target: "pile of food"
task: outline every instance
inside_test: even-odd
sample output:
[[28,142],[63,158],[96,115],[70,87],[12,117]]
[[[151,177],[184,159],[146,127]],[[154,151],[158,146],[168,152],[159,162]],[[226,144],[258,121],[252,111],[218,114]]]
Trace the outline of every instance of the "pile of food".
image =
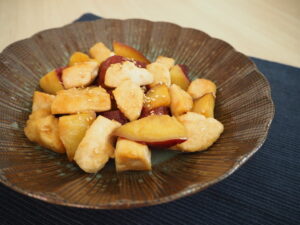
[[207,149],[218,139],[224,128],[222,124],[214,118],[214,110],[216,94],[216,86],[212,81],[205,79],[197,79],[191,82],[188,77],[188,68],[184,65],[176,65],[173,58],[160,56],[152,63],[136,49],[119,42],[113,42],[113,52],[100,41],[90,48],[89,55],[77,51],[71,56],[67,66],[53,70],[45,75],[40,80],[40,87],[45,92],[35,91],[33,97],[32,112],[26,124],[24,131],[29,140],[58,153],[66,153],[70,161],[74,160],[80,168],[89,173],[95,173],[102,169],[110,158],[115,158],[116,171],[137,170],[151,170],[151,147],[162,147],[185,152],[201,151]]

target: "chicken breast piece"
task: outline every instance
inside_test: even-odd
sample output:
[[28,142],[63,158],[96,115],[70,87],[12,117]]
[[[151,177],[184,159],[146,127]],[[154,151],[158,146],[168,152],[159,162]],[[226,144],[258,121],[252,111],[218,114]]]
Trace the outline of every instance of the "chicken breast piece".
[[126,62],[113,64],[107,69],[105,76],[105,80],[104,82],[106,86],[111,87],[116,87],[120,85],[123,81],[128,80],[129,80],[136,84],[140,86],[149,84],[153,82],[153,75],[147,70],[146,69],[137,67],[134,63],[129,61],[124,61]]
[[189,152],[202,151],[210,147],[220,136],[224,129],[223,124],[217,120],[213,118],[207,118],[204,116],[197,113],[190,112],[178,117],[178,119],[185,127],[187,131],[188,135],[188,140],[182,143],[177,145],[180,150]]
[[113,120],[108,119],[102,116],[98,116],[97,118],[88,129],[85,135],[79,145],[76,151],[74,159],[81,169],[88,173],[95,173],[102,169],[109,159],[109,157],[113,155],[114,149],[113,145],[114,139],[112,134],[116,128],[120,127],[121,124]]
[[59,120],[52,115],[51,115],[49,110],[45,109],[38,109],[29,116],[29,119],[26,123],[26,127],[24,128],[24,132],[26,136],[30,141],[35,142],[39,144],[44,147],[59,153],[64,153],[65,149],[59,137],[58,121]]
[[117,104],[117,106],[124,115],[131,121],[136,120],[140,116],[142,109],[143,105],[144,93],[140,86],[136,84],[129,80],[122,82],[113,92],[113,94]]
[[99,112],[106,111],[111,109],[111,102],[110,95],[106,91],[106,90],[101,87],[88,87],[90,88],[78,89],[74,88],[66,90],[59,91],[56,96],[51,106],[52,114],[71,114],[79,112],[83,112],[92,111]]
[[89,85],[93,82],[97,75],[98,74],[99,64],[98,62],[94,60],[78,63],[63,70],[62,74],[62,78],[63,86],[67,89],[75,87],[85,87]]

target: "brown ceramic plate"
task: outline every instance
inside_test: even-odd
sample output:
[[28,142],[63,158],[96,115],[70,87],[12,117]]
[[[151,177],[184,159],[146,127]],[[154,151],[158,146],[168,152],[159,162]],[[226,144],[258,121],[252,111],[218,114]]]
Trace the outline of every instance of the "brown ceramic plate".
[[[154,22],[137,19],[124,20],[102,19],[96,21],[71,24],[60,28],[43,31],[31,37],[8,46],[0,55],[1,94],[0,101],[0,116],[1,120],[0,133],[1,144],[0,149],[0,179],[2,183],[21,193],[49,202],[64,205],[88,208],[126,208],[152,205],[171,201],[197,192],[227,177],[238,168],[254,153],[259,149],[265,140],[274,114],[274,110],[268,82],[249,58],[233,49],[229,44],[209,36],[201,31],[164,22]],[[205,77],[216,82],[218,89],[215,117],[224,124],[225,130],[221,137],[208,151],[191,154],[176,154],[170,151],[161,151],[157,150],[153,152],[153,172],[128,172],[117,174],[112,162],[97,174],[86,174],[75,165],[67,161],[66,157],[46,150],[28,141],[22,132],[31,109],[32,94],[38,87],[39,78],[48,71],[66,64],[70,55],[75,51],[87,51],[95,42],[102,41],[110,48],[113,40],[121,41],[136,48],[145,54],[150,60],[154,60],[159,54],[175,58],[178,63],[187,64],[190,69],[190,78]]]

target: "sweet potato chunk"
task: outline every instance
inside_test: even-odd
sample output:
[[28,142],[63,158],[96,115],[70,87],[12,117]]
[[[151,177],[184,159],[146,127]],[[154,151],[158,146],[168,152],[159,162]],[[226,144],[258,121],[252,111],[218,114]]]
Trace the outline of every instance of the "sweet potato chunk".
[[76,52],[72,54],[69,61],[69,66],[72,66],[79,63],[85,62],[90,60],[90,57],[88,55],[81,52]]
[[108,58],[113,55],[115,54],[101,42],[98,42],[90,48],[89,52],[92,57],[93,58],[97,60],[100,64],[106,60]]
[[168,87],[164,84],[159,84],[155,86],[148,91],[144,99],[144,107],[150,110],[155,108],[165,106],[169,106],[171,101],[171,100]]
[[167,57],[163,56],[158,56],[155,62],[157,62],[165,65],[169,70],[174,66],[175,60],[172,58]]
[[59,78],[56,70],[53,70],[42,77],[39,82],[40,86],[43,90],[44,91],[50,94],[56,95],[55,94],[59,91],[64,89],[62,83]]
[[119,138],[116,145],[115,156],[116,169],[118,172],[132,170],[151,170],[151,153],[147,145],[128,140],[127,139]]
[[89,112],[91,113],[83,113],[72,115],[63,116],[59,118],[59,125],[58,123],[59,131],[59,136],[66,149],[66,152],[69,160],[72,161],[76,151],[79,144],[83,138],[87,130],[92,123],[95,119],[97,115],[93,112]]
[[167,85],[168,86],[170,86],[171,82],[170,72],[169,71],[168,67],[163,64],[156,62],[147,65],[147,69],[153,76],[153,81],[150,85],[150,87],[153,87],[158,84],[163,84],[163,83]]
[[201,114],[207,117],[212,117],[213,119],[214,115],[215,99],[215,98],[212,93],[208,93],[201,97],[201,98],[194,100],[194,104],[192,110],[190,111],[195,112]]
[[172,84],[169,90],[170,90],[171,100],[171,106],[170,106],[172,114],[176,116],[178,116],[183,114],[191,110],[193,106],[193,100],[191,96],[177,85],[176,84]]
[[127,123],[119,128],[115,131],[115,135],[121,137],[131,140],[139,142],[147,143],[149,145],[157,145],[157,143],[169,142],[171,141],[177,143],[173,140],[178,140],[177,142],[181,142],[187,140],[187,133],[185,128],[175,117],[171,117],[167,115],[151,115],[153,116],[148,116],[138,120]]
[[215,97],[216,95],[216,87],[215,83],[209,80],[205,79],[199,79],[199,78],[197,79],[192,81],[189,86],[187,90],[188,93],[195,99],[199,98],[208,93],[212,93]]
[[182,89],[186,91],[190,83],[190,81],[188,75],[188,67],[185,65],[176,65],[172,67],[170,71],[171,81],[172,84],[176,84],[182,88]]
[[142,62],[148,64],[149,62],[149,60],[140,52],[134,48],[125,44],[124,44],[120,42],[114,41],[113,44],[113,48],[116,55],[119,55],[130,59],[134,59],[134,60]]
[[33,97],[33,99],[32,112],[36,112],[34,111],[41,109],[45,109],[49,111],[51,110],[51,105],[55,97],[56,96],[52,95],[37,91],[35,91]]

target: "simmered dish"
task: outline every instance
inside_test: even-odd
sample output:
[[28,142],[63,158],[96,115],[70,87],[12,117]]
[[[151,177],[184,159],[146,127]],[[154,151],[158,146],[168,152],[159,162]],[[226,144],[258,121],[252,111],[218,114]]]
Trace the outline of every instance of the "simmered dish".
[[151,148],[158,147],[170,148],[175,151],[194,152],[206,150],[219,138],[224,128],[221,122],[214,118],[214,111],[217,87],[214,82],[204,79],[189,80],[187,66],[176,64],[173,58],[159,56],[154,62],[150,62],[145,56],[135,49],[120,42],[113,42],[113,52],[100,41],[90,48],[89,53],[76,52],[70,57],[68,65],[49,72],[40,79],[40,86],[43,91],[35,91],[33,97],[32,112],[27,121],[24,131],[29,140],[58,153],[65,153],[70,161],[75,161],[81,169],[88,173],[95,173],[102,169],[110,158],[114,158],[117,171],[140,170],[151,170]]

